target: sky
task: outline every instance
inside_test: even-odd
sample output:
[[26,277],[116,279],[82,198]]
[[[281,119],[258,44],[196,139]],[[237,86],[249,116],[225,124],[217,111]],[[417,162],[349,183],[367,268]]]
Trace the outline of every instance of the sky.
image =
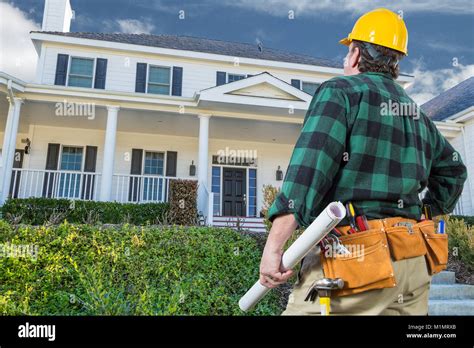
[[[357,18],[365,12],[380,7],[385,7],[403,16],[409,32],[408,56],[401,62],[401,71],[415,76],[415,81],[407,91],[419,103],[426,102],[443,91],[474,75],[474,0],[402,0],[396,1],[374,0],[192,0],[69,0],[76,15],[71,25],[71,31],[140,33],[185,35],[238,42],[252,43],[296,53],[342,61],[348,49],[337,42],[350,32]],[[37,55],[29,38],[29,30],[40,30],[45,0],[0,0],[0,70],[29,81],[34,79]]]

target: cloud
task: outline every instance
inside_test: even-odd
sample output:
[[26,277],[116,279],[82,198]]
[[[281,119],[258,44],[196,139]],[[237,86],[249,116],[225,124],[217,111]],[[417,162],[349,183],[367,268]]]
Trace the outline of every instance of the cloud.
[[134,19],[123,19],[121,20],[117,20],[117,23],[119,27],[120,32],[121,32],[129,34],[149,34],[155,29],[155,25],[151,24],[149,19],[141,21]]
[[284,0],[220,0],[219,3],[224,3],[229,6],[233,6],[250,9],[276,16],[287,15],[289,10],[294,10],[296,16],[319,16],[323,13],[350,13],[354,15],[361,14],[379,7],[385,7],[396,11],[401,10],[405,13],[412,12],[431,12],[455,14],[461,14],[465,15],[474,13],[474,3],[470,0],[453,0],[449,1],[429,0],[421,0],[417,1],[409,0],[400,0],[395,3],[388,0]]
[[0,71],[2,71],[26,81],[30,81],[34,80],[37,62],[37,55],[28,33],[33,30],[40,30],[40,25],[28,18],[26,13],[8,3],[0,2],[0,11],[1,15],[0,26]]
[[470,77],[474,76],[474,64],[470,65],[463,65],[459,64],[450,68],[445,69],[427,70],[422,63],[418,62],[409,74],[415,76],[414,82],[407,90],[407,92],[414,101],[420,105],[430,100],[450,88],[451,88]]
[[151,19],[147,18],[142,18],[141,20],[135,19],[128,19],[108,20],[104,22],[104,32],[116,32],[130,34],[150,34],[155,31],[156,27],[155,25],[151,23]]

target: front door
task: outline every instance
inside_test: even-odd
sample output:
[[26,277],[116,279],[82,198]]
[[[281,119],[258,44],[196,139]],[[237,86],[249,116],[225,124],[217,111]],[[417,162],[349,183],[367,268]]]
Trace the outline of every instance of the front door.
[[223,216],[246,216],[246,170],[241,168],[223,168],[223,194],[222,198],[223,204]]

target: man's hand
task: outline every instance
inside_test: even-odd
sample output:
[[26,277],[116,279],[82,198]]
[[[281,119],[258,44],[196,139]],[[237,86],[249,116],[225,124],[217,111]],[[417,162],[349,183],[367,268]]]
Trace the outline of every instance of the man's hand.
[[290,270],[284,269],[281,262],[283,253],[283,248],[286,242],[295,230],[297,226],[296,220],[292,214],[287,214],[276,217],[274,221],[265,246],[260,265],[260,283],[269,288],[274,288],[281,284],[285,283],[292,275],[294,271]]
[[267,249],[267,246],[263,253],[260,266],[260,283],[265,286],[269,288],[274,288],[286,282],[290,278],[293,273],[293,270],[284,270],[281,261],[283,252],[279,251],[272,251]]

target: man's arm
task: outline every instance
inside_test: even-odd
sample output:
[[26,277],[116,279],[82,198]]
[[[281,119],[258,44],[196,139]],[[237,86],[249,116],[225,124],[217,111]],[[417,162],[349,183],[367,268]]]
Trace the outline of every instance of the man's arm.
[[282,268],[281,261],[283,253],[283,248],[285,244],[297,227],[296,220],[292,214],[279,215],[274,221],[267,240],[262,257],[262,261],[260,267],[260,283],[269,288],[273,288],[287,281],[294,272],[291,270],[286,270]]
[[434,158],[430,173],[428,180],[428,191],[422,203],[431,205],[433,215],[448,214],[452,212],[462,192],[464,183],[467,178],[467,170],[461,159],[460,155],[431,122],[432,130],[435,135]]
[[282,269],[281,260],[284,245],[288,239],[298,226],[307,228],[318,215],[323,198],[331,187],[341,165],[346,144],[346,138],[348,127],[347,115],[349,107],[344,92],[337,87],[337,82],[329,81],[322,84],[313,98],[305,118],[301,133],[295,145],[281,190],[268,212],[268,218],[273,224],[262,258],[260,283],[268,287],[274,287],[285,282],[291,276],[292,272]]

